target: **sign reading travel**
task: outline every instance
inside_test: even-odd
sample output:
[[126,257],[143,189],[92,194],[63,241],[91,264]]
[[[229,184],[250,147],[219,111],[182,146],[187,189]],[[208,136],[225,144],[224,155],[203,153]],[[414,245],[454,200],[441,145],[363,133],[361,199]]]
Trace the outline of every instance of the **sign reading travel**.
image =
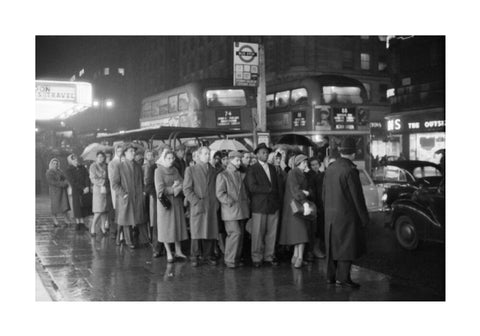
[[240,127],[241,124],[240,119],[240,110],[236,109],[230,109],[228,110],[216,110],[216,123],[218,127]]
[[76,102],[76,87],[75,83],[43,82],[37,81],[35,86],[36,92],[36,100],[66,101],[72,102]]
[[234,42],[233,55],[234,76],[233,85],[236,86],[257,86],[258,84],[259,69],[258,66],[258,44],[252,43]]
[[334,130],[354,130],[357,128],[356,119],[355,108],[349,108],[344,107],[340,108],[333,108],[333,114]]

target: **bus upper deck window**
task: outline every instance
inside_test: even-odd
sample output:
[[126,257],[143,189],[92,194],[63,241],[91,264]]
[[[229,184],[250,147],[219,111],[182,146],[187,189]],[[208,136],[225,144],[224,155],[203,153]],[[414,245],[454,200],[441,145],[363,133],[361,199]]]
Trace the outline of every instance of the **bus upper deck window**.
[[306,104],[308,99],[307,91],[305,88],[302,88],[293,90],[292,89],[291,98],[292,105],[297,105]]
[[362,104],[363,100],[361,96],[361,89],[358,87],[352,87],[354,86],[349,87],[329,86],[323,86],[323,98],[326,104]]
[[168,107],[169,113],[176,112],[178,111],[178,96],[176,95],[174,96],[170,96],[168,99]]
[[269,109],[273,109],[274,107],[274,94],[268,94],[266,97],[266,108]]
[[182,93],[178,95],[178,107],[179,111],[184,111],[188,109],[189,104],[188,97],[187,93]]
[[284,107],[289,105],[290,93],[290,91],[283,91],[281,92],[277,92],[275,95],[275,107]]
[[238,89],[223,89],[221,90],[208,90],[206,93],[207,102],[207,106],[211,107],[220,106],[245,106],[247,102],[246,101],[246,96],[244,90]]

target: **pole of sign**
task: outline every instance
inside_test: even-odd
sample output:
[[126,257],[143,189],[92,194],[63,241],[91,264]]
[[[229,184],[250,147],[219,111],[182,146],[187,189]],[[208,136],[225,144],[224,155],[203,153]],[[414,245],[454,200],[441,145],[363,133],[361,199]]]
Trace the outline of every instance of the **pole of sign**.
[[258,131],[262,132],[266,132],[266,91],[265,68],[265,60],[264,49],[263,44],[259,44],[258,51],[259,71],[259,75],[257,91],[257,106],[256,127],[254,135],[254,140],[255,148],[258,144]]

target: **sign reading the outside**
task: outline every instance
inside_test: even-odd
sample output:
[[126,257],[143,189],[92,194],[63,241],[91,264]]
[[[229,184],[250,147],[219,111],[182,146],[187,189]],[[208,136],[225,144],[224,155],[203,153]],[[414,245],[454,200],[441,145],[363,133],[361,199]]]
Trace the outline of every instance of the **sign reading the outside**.
[[393,118],[388,118],[386,122],[386,130],[393,133],[404,132],[410,132],[412,133],[430,131],[445,131],[446,122],[444,118],[444,114],[436,113],[432,114],[419,116],[417,115]]
[[304,111],[296,111],[294,112],[293,113],[293,124],[294,128],[306,128],[306,112]]
[[240,110],[238,109],[230,109],[228,110],[216,110],[216,125],[219,127],[240,127],[241,122],[240,121]]
[[333,108],[333,114],[334,130],[355,130],[357,126],[356,121],[355,108],[349,108],[344,107],[340,108]]
[[233,53],[234,78],[233,83],[234,86],[257,86],[258,84],[259,69],[258,64],[258,44],[252,43],[234,42]]

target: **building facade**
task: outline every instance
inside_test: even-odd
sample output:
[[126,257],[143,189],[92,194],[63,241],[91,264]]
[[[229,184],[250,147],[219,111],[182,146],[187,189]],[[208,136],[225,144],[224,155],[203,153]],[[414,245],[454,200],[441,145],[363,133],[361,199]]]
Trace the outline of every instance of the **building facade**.
[[391,105],[391,113],[387,115],[384,127],[387,136],[389,151],[385,155],[395,157],[400,156],[412,160],[423,160],[439,163],[445,146],[445,36],[413,36],[411,37],[397,37],[389,40],[389,55],[390,71],[393,88],[388,98]]

